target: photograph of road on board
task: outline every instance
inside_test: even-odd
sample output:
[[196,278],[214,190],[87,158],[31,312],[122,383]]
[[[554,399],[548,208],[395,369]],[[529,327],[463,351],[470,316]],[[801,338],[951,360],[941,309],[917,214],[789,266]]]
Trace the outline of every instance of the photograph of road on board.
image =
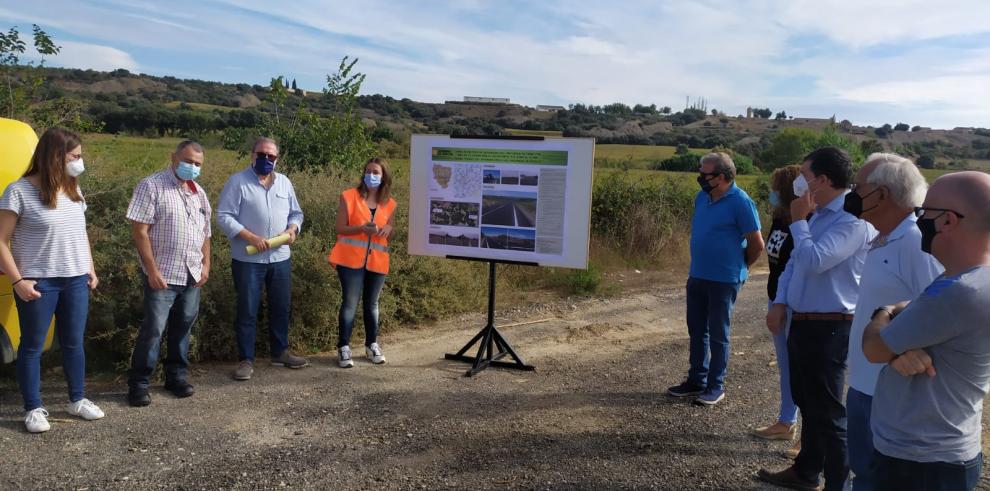
[[484,190],[482,204],[482,224],[518,227],[536,227],[537,193],[531,192]]
[[527,251],[531,252],[535,250],[535,230],[529,229],[515,229],[496,227],[489,227],[483,226],[481,229],[481,243],[482,247],[492,249],[499,249],[523,251]]

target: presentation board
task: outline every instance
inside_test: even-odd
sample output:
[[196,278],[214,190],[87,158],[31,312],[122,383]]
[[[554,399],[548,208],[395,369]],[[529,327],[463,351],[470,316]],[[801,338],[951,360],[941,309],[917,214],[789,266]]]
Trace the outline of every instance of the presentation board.
[[592,138],[548,138],[544,140],[457,138],[444,135],[412,135],[411,147],[409,228],[408,251],[413,255],[454,256],[535,263],[540,265],[583,269],[587,267],[588,257],[594,146]]

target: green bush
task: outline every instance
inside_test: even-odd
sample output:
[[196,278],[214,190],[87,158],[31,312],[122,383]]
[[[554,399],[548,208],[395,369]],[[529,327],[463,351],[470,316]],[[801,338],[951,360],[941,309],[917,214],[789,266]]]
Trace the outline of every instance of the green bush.
[[594,186],[591,224],[593,237],[607,247],[624,253],[631,258],[657,259],[667,248],[679,245],[679,241],[689,231],[696,189],[683,181],[668,177],[658,178],[644,178],[625,172],[615,172],[599,177]]

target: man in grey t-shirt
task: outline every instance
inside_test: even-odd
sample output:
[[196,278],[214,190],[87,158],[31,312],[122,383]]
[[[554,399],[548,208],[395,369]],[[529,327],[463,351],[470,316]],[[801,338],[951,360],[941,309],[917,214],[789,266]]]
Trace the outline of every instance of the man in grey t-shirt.
[[990,175],[977,172],[961,172],[944,176],[935,181],[918,213],[918,226],[922,233],[921,249],[934,255],[945,267],[945,273],[933,282],[914,302],[878,308],[864,334],[863,349],[870,362],[890,364],[881,373],[873,400],[872,419],[878,489],[973,489],[977,484],[982,464],[981,437],[982,408],[990,383],[990,284]]

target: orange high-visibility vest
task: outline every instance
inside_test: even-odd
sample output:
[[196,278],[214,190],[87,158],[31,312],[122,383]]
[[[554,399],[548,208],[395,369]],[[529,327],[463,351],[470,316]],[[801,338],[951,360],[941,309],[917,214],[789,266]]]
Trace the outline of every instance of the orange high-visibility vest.
[[[359,233],[348,235],[338,235],[336,242],[328,257],[328,261],[335,267],[339,265],[355,269],[365,268],[370,271],[387,275],[389,268],[389,252],[388,241],[386,237],[373,236],[369,238],[367,234]],[[351,188],[340,194],[347,208],[347,225],[352,226],[363,225],[371,221],[371,212],[357,188]],[[379,229],[385,226],[391,217],[397,205],[395,199],[389,198],[387,203],[378,203],[373,220]]]

